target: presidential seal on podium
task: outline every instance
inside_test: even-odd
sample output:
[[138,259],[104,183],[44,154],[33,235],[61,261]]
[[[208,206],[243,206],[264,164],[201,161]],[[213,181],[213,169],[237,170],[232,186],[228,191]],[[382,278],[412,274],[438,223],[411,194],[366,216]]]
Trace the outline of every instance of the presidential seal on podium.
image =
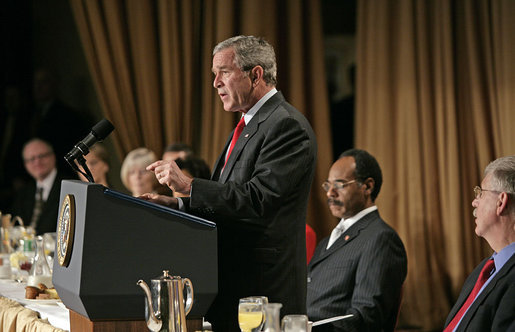
[[68,194],[64,197],[60,211],[58,220],[57,235],[57,251],[58,261],[61,266],[66,267],[68,266],[70,260],[73,243],[74,232],[75,224],[75,200],[73,195]]

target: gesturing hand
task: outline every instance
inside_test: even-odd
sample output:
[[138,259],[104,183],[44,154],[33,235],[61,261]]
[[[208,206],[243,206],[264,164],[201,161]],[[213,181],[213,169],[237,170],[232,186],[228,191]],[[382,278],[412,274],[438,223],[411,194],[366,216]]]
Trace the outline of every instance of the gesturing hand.
[[184,174],[177,165],[174,161],[166,161],[160,160],[153,163],[145,168],[148,170],[154,172],[155,175],[159,183],[169,186],[173,190],[180,193],[184,194],[189,195],[191,189],[191,185],[192,179]]

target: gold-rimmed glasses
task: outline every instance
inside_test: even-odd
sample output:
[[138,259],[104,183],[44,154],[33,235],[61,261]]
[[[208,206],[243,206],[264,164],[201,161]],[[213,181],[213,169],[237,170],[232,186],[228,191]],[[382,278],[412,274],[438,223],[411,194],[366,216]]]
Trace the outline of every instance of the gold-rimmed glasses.
[[346,186],[359,180],[355,179],[352,179],[354,180],[347,181],[337,180],[333,182],[325,181],[326,182],[322,183],[322,187],[324,191],[328,192],[331,188],[332,187],[336,190],[340,190],[344,188]]
[[490,190],[484,189],[479,186],[475,186],[473,190],[474,190],[475,198],[478,199],[482,197],[483,190],[484,191],[486,191],[499,193],[499,191],[494,190]]

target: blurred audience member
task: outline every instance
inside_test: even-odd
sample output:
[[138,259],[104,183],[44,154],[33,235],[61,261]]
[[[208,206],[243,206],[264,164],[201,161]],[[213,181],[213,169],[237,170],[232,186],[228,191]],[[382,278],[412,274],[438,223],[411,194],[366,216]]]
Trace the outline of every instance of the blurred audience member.
[[49,70],[41,68],[34,72],[33,91],[34,105],[32,113],[28,121],[27,125],[30,137],[38,137],[47,141],[53,146],[56,155],[58,168],[62,171],[73,174],[73,169],[65,162],[64,157],[74,146],[78,142],[86,136],[90,131],[92,127],[92,121],[88,119],[85,115],[80,115],[74,110],[58,98],[58,80],[55,74]]
[[309,264],[310,261],[314,253],[316,247],[317,241],[317,237],[315,232],[312,227],[307,224],[306,225],[306,251],[307,263]]
[[163,154],[162,159],[166,161],[174,161],[177,159],[184,159],[189,156],[193,154],[193,152],[192,148],[188,145],[187,144],[178,142],[179,143],[173,143],[167,146]]
[[401,299],[401,289],[407,274],[407,258],[404,246],[397,233],[382,219],[374,202],[380,191],[382,180],[382,172],[375,158],[363,150],[352,149],[345,151],[330,169],[327,181],[322,186],[327,194],[329,208],[334,216],[341,219],[329,237],[322,240],[316,248],[308,267],[307,310],[310,320],[315,321],[350,314],[354,317],[317,326],[313,331],[394,331]]
[[23,220],[25,225],[29,225],[35,228],[37,234],[56,231],[58,214],[61,181],[70,177],[60,173],[56,167],[56,157],[52,147],[49,143],[38,138],[29,141],[24,145],[22,155],[26,170],[33,179],[33,180],[24,187],[16,194],[12,210],[13,215],[20,216]]
[[157,158],[154,152],[146,148],[138,148],[128,153],[121,166],[121,178],[122,182],[135,198],[145,193],[154,193],[159,192],[161,186],[152,172],[146,170],[146,167],[157,160]]
[[[84,157],[86,160],[86,164],[92,175],[95,183],[100,184],[106,187],[110,187],[108,180],[108,174],[110,167],[109,155],[104,145],[100,143],[96,143],[90,148],[90,152]],[[82,181],[88,182],[85,176],[80,173],[79,172],[79,176]]]
[[476,226],[475,231],[477,236],[484,238],[494,252],[492,256],[484,259],[472,272],[466,280],[459,296],[446,321],[444,332],[455,331],[514,331],[515,323],[515,155],[497,159],[489,164],[484,171],[484,176],[480,185],[474,188],[475,196],[472,203]]

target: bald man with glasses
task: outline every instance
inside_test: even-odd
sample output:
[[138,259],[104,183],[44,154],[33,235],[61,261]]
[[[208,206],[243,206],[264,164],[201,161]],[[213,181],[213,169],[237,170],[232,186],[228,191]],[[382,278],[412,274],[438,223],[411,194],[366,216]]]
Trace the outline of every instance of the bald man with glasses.
[[308,267],[307,310],[311,322],[338,316],[353,315],[349,318],[313,327],[313,332],[324,331],[394,331],[401,298],[401,289],[407,273],[407,259],[404,245],[395,231],[382,220],[374,203],[382,185],[382,173],[376,159],[364,150],[353,149],[345,151],[331,167],[327,181],[322,184],[322,188],[326,191],[329,208],[334,216],[341,220],[328,238],[323,239],[318,245]]

